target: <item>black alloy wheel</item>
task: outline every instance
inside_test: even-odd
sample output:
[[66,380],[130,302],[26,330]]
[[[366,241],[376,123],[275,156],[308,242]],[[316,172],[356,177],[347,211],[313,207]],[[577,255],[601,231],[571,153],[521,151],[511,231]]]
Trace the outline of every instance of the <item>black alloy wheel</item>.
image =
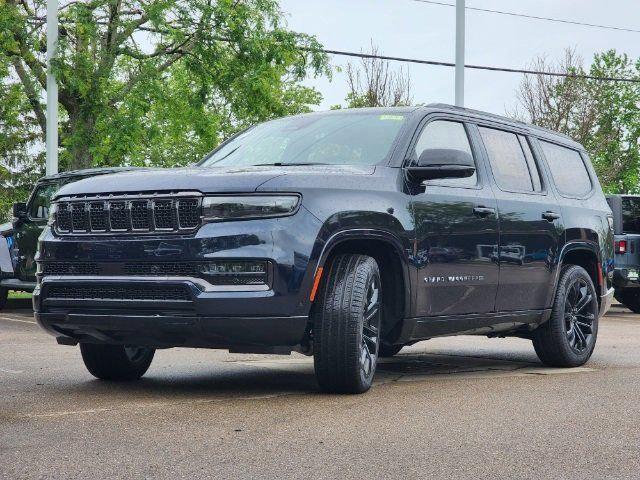
[[569,344],[574,351],[578,353],[584,352],[590,345],[593,334],[593,324],[595,320],[594,307],[597,308],[597,301],[595,297],[591,292],[585,279],[578,277],[571,284],[568,289],[565,304],[565,328]]
[[379,353],[381,320],[380,307],[380,279],[376,276],[371,276],[367,290],[362,329],[362,337],[360,359],[360,363],[363,375],[365,376],[365,381],[371,377],[376,367]]
[[553,306],[550,319],[541,325],[532,332],[532,339],[535,350],[539,358],[545,365],[557,367],[574,367],[582,365],[590,358],[595,347],[597,336],[599,308],[597,293],[591,278],[585,269],[576,265],[564,265],[560,273]]

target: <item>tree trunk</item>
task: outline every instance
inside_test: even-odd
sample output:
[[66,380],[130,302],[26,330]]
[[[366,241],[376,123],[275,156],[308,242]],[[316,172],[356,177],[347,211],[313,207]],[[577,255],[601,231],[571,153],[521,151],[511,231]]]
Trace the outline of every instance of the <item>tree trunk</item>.
[[70,115],[70,125],[68,149],[70,159],[69,170],[75,170],[91,168],[95,166],[93,162],[93,154],[91,150],[93,143],[92,141],[95,137],[95,118],[90,114],[80,111]]

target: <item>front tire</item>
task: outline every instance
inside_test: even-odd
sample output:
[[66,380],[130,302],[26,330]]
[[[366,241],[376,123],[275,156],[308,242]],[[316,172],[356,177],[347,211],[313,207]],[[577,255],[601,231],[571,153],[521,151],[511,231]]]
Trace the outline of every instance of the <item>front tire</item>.
[[0,310],[4,309],[6,307],[8,296],[8,289],[4,288],[0,288]]
[[597,337],[599,308],[597,294],[590,276],[581,266],[567,265],[562,268],[550,319],[533,332],[533,345],[540,360],[546,365],[556,367],[576,367],[585,364],[591,356],[595,346]]
[[137,380],[145,374],[149,367],[154,357],[155,349],[142,347],[127,347],[119,345],[112,345],[81,343],[80,348],[83,360],[87,369],[92,375],[101,380],[120,381],[128,381]]
[[376,368],[379,350],[382,307],[381,302],[382,296],[380,275],[377,263],[373,258],[364,255],[347,254],[336,256],[331,262],[313,314],[313,340],[314,364],[317,381],[322,389],[329,392],[344,393],[363,393],[371,387]]

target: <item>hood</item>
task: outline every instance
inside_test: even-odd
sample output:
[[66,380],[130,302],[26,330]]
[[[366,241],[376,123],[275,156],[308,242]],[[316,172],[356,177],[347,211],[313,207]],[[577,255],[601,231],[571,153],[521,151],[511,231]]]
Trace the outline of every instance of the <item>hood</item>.
[[128,193],[170,191],[198,191],[204,193],[221,193],[254,192],[263,184],[275,178],[292,174],[308,177],[319,177],[353,175],[369,175],[376,169],[371,166],[362,167],[344,166],[271,166],[235,167],[199,167],[145,170],[103,175],[82,180],[66,185],[59,190],[56,197],[71,195],[110,193]]

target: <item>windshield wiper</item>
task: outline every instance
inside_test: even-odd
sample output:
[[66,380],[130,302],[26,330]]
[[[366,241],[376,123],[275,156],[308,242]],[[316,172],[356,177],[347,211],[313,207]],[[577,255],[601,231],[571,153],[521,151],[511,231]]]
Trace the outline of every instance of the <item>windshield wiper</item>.
[[294,162],[290,163],[280,162],[273,162],[275,163],[270,163],[256,164],[252,166],[304,166],[327,165],[332,165],[328,163],[310,162],[306,163],[302,162]]

